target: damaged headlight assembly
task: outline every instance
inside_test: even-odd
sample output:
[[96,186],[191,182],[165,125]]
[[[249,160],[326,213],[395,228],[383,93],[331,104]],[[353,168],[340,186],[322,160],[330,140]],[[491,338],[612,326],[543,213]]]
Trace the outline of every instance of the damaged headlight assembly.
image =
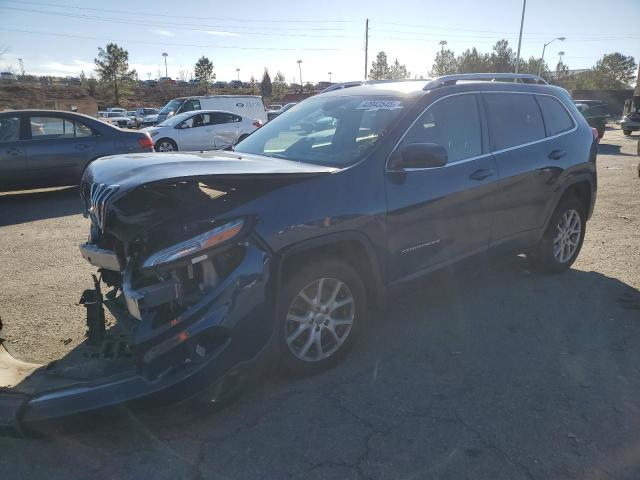
[[[227,241],[238,235],[241,231],[245,221],[241,219],[237,219],[232,221],[172,246],[159,251],[150,255],[143,263],[142,268],[145,269],[156,267],[165,264],[184,259],[193,255],[197,256],[191,258],[191,263],[195,264],[208,258],[206,251]],[[200,251],[203,255],[197,255]]]

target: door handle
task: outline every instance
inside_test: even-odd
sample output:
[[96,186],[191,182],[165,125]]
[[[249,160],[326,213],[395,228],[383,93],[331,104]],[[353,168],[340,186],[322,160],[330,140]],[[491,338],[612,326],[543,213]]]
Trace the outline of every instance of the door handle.
[[13,147],[6,150],[6,153],[12,155],[18,155],[22,153],[22,152],[19,148]]
[[566,154],[567,153],[563,150],[553,150],[553,151],[549,153],[548,158],[553,160],[557,160],[565,156]]
[[495,173],[492,169],[480,169],[475,171],[470,175],[469,174],[469,179],[475,180],[479,181],[491,176]]

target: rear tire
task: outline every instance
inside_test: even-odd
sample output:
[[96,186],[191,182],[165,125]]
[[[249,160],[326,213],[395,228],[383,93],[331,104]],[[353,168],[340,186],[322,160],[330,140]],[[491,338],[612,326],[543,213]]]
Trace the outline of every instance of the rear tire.
[[168,138],[163,138],[154,143],[154,148],[156,152],[167,152],[178,151],[177,144],[172,140]]
[[623,130],[623,134],[626,136],[631,136],[632,131],[630,130]]
[[285,282],[278,296],[279,309],[277,315],[278,342],[280,354],[280,367],[293,373],[314,373],[325,369],[339,361],[351,347],[362,328],[367,310],[364,284],[356,270],[347,263],[326,257],[321,257],[309,263],[301,265]]
[[546,231],[535,250],[527,255],[529,260],[536,269],[549,273],[559,273],[569,268],[575,261],[582,247],[586,230],[586,214],[584,204],[574,197],[570,197],[560,202],[550,220]]

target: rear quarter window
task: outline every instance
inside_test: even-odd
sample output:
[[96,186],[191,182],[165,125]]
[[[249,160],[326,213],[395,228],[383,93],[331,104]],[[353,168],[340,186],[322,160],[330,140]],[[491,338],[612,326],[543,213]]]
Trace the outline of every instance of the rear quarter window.
[[575,126],[572,118],[562,104],[556,98],[549,96],[538,95],[536,97],[541,108],[548,136],[552,136],[569,131]]
[[484,96],[488,119],[490,134],[493,140],[494,150],[500,150],[525,144],[545,138],[545,130],[540,110],[533,95],[516,93],[485,93]]

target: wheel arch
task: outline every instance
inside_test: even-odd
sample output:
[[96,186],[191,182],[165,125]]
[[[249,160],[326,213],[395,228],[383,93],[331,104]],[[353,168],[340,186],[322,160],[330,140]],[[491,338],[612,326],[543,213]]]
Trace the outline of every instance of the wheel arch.
[[154,142],[154,151],[155,149],[155,145],[160,143],[165,140],[171,142],[174,146],[176,150],[177,151],[181,150],[179,148],[178,142],[174,139],[168,136],[163,136]]
[[365,287],[368,305],[375,307],[382,305],[384,298],[384,290],[380,265],[371,242],[365,234],[355,231],[349,231],[321,236],[298,243],[284,249],[276,254],[277,289],[279,289],[282,283],[296,266],[302,263],[308,262],[310,258],[332,257],[340,259],[355,268],[361,277]]
[[566,182],[561,189],[559,189],[556,195],[556,199],[552,204],[553,206],[548,213],[542,233],[546,231],[549,222],[558,205],[565,199],[571,197],[576,197],[583,204],[588,220],[592,215],[595,202],[596,189],[595,180],[592,175],[585,175],[574,176],[570,181]]

